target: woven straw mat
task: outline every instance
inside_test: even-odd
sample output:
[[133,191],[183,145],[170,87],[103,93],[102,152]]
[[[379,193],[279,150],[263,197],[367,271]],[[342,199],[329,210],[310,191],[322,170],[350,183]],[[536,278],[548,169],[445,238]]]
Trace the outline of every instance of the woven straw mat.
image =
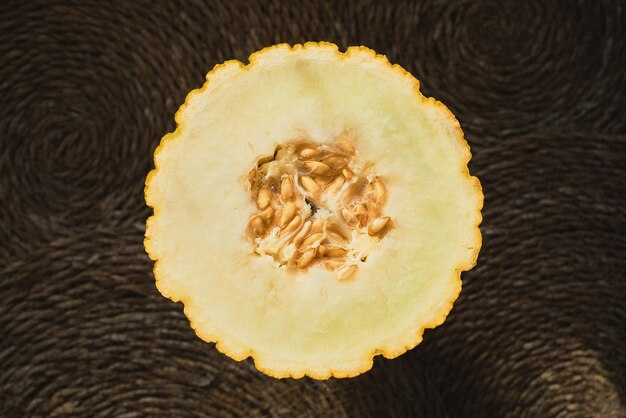
[[[168,416],[243,417],[626,417],[626,78],[626,3],[606,0],[448,1],[194,1],[0,1],[0,417],[74,416],[105,417]],[[161,137],[174,128],[173,115],[189,91],[202,85],[206,72],[226,59],[246,60],[251,52],[279,42],[297,43],[325,39],[341,46],[366,45],[404,67],[420,80],[424,94],[442,100],[458,116],[474,155],[469,170],[481,179],[485,195],[482,250],[477,267],[462,276],[464,288],[444,326],[425,332],[424,342],[396,360],[376,359],[373,370],[350,380],[272,379],[255,370],[250,360],[235,363],[195,336],[179,305],[164,298],[156,291],[149,261],[142,246],[145,221],[150,213],[143,200],[144,178],[152,166],[152,154]]]

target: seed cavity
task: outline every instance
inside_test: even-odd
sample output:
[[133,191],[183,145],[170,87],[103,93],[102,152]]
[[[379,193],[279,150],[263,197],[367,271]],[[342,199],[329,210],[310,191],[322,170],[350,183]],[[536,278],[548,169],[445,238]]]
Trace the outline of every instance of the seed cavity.
[[353,239],[365,240],[378,246],[393,225],[392,219],[384,214],[384,206],[387,200],[387,190],[383,180],[373,172],[373,164],[362,160],[349,137],[342,135],[333,142],[321,144],[305,141],[282,143],[270,157],[259,158],[246,176],[252,198],[258,209],[249,219],[247,233],[257,253],[271,255],[280,266],[292,271],[305,270],[316,265],[334,272],[336,279],[342,281],[356,276],[360,266],[367,261],[367,251],[363,254],[363,245],[353,248]]

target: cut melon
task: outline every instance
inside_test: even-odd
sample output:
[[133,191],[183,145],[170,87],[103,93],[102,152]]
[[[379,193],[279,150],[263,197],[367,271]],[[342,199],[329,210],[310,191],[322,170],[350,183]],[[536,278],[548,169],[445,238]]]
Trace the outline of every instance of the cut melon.
[[155,214],[147,220],[145,248],[155,263],[154,271],[158,289],[165,297],[185,303],[185,312],[198,336],[235,360],[252,357],[258,370],[274,377],[352,377],[371,368],[374,355],[394,358],[420,343],[424,329],[442,324],[461,288],[460,272],[474,266],[482,242],[479,230],[483,197],[479,181],[469,175],[467,164],[471,155],[457,120],[443,104],[420,94],[417,81],[406,71],[365,47],[350,47],[344,54],[330,43],[308,43],[304,45],[275,45],[252,55],[248,66],[233,60],[213,68],[202,88],[191,93],[176,115],[177,129],[164,137],[154,156],[156,168],[147,177],[145,197]]

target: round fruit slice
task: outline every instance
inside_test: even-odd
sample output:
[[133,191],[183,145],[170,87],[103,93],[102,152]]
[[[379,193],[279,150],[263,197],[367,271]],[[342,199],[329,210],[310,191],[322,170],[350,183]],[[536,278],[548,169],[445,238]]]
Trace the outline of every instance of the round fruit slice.
[[155,265],[156,286],[165,297],[185,303],[185,312],[198,336],[237,361],[252,356],[258,369],[275,377],[349,377],[371,369],[374,354],[393,358],[420,343],[424,329],[442,324],[461,288],[460,272],[474,266],[481,243],[479,228],[483,198],[479,182],[468,174],[469,149],[456,119],[444,105],[419,93],[418,83],[409,73],[366,47],[352,47],[342,54],[333,43],[308,43],[303,46],[276,45],[251,55],[248,66],[234,60],[215,67],[202,88],[191,93],[176,115],[177,131],[165,136],[155,154],[155,168],[146,181],[146,201],[155,211],[147,223],[145,246]]

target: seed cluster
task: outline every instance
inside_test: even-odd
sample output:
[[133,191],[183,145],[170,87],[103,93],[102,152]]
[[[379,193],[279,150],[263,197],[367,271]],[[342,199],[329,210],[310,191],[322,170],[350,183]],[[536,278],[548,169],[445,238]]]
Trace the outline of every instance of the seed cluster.
[[364,256],[356,253],[351,246],[353,238],[366,235],[369,239],[380,240],[392,226],[390,217],[381,215],[386,199],[386,190],[383,181],[370,173],[371,165],[355,164],[358,159],[358,153],[348,140],[340,137],[330,144],[319,145],[311,142],[293,142],[282,144],[271,157],[260,159],[255,167],[247,174],[251,196],[259,210],[248,221],[248,232],[257,252],[271,255],[276,261],[290,269],[305,269],[316,263],[321,263],[326,269],[337,272],[337,279],[344,280],[354,276],[358,269],[357,260],[364,261]]

